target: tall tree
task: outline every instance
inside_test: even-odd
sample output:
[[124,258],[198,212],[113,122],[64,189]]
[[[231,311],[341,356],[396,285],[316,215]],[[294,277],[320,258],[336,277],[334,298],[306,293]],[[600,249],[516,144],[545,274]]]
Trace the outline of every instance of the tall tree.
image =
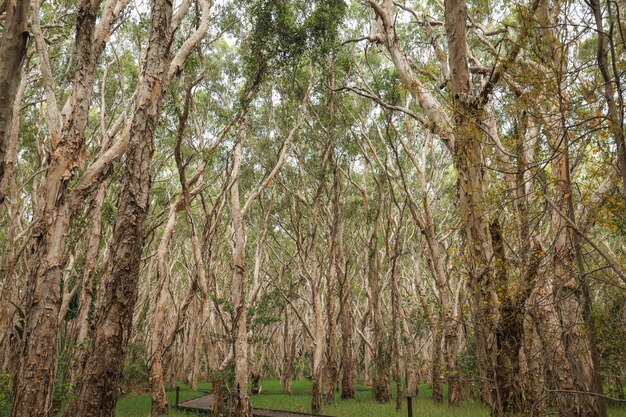
[[[3,182],[6,170],[5,166],[9,141],[12,132],[14,112],[14,103],[22,75],[21,68],[25,58],[27,49],[27,42],[29,37],[27,29],[30,4],[30,0],[9,0],[4,2],[6,16],[4,29],[0,41],[0,101],[2,105],[0,109],[0,183]],[[4,191],[0,186],[0,204],[5,200]]]
[[51,160],[46,170],[41,203],[35,210],[37,226],[29,244],[24,333],[20,366],[14,377],[14,396],[11,416],[44,416],[50,413],[57,360],[59,329],[58,319],[61,303],[60,289],[63,278],[65,240],[67,235],[72,213],[77,203],[76,194],[68,195],[68,185],[80,163],[92,92],[96,76],[96,66],[105,46],[111,26],[120,12],[115,6],[125,7],[125,2],[107,1],[100,23],[95,25],[101,1],[90,2],[85,0],[79,3],[77,12],[75,49],[77,64],[73,79],[74,87],[61,113],[55,97],[47,50],[39,22],[39,1],[34,2],[33,29],[45,86],[49,120]]
[[137,298],[137,283],[144,238],[144,228],[148,209],[150,185],[150,164],[153,153],[153,141],[170,61],[170,47],[173,37],[172,14],[172,3],[166,0],[153,0],[152,6],[148,47],[145,60],[142,66],[141,79],[135,103],[135,111],[129,128],[130,140],[126,158],[126,168],[122,176],[120,193],[118,199],[117,216],[111,241],[116,242],[109,254],[105,273],[100,284],[101,296],[96,307],[93,332],[88,347],[81,380],[76,397],[67,408],[66,416],[109,416],[113,414],[118,395],[118,385],[121,379],[127,346],[132,330],[132,314]]

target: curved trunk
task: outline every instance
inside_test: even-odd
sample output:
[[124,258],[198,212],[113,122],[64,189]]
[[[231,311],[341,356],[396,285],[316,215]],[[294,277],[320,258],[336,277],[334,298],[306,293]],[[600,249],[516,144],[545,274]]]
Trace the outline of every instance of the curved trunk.
[[[82,1],[78,9],[76,44],[78,68],[74,78],[75,85],[70,100],[76,106],[69,115],[61,131],[51,131],[52,153],[56,156],[51,160],[46,172],[43,187],[42,205],[37,211],[38,226],[29,245],[28,272],[26,285],[24,335],[19,368],[14,378],[14,395],[11,416],[15,417],[46,416],[50,410],[55,380],[60,332],[58,318],[62,299],[60,288],[63,277],[63,255],[66,237],[70,222],[71,210],[66,200],[65,189],[72,176],[71,172],[78,163],[79,154],[82,146],[92,88],[95,78],[95,59],[92,47],[96,18],[96,12],[88,2]],[[64,139],[59,143],[59,135]]]
[[51,151],[51,156],[42,185],[40,205],[34,210],[37,224],[29,244],[29,255],[26,261],[27,267],[25,306],[24,338],[21,347],[21,360],[14,378],[14,395],[11,416],[16,417],[44,416],[49,413],[54,389],[60,331],[58,318],[62,300],[60,289],[63,277],[65,243],[78,196],[67,191],[68,186],[79,166],[96,72],[96,65],[108,39],[102,33],[109,33],[116,16],[112,7],[104,9],[100,22],[99,31],[96,31],[96,18],[101,1],[82,0],[79,4],[76,15],[76,69],[73,76],[71,93],[63,110],[63,124],[54,94],[45,43],[39,21],[39,6],[34,7],[32,27],[39,55],[46,93]]
[[117,216],[112,237],[113,243],[107,262],[106,272],[100,285],[101,295],[95,313],[94,330],[87,352],[82,381],[77,390],[76,399],[69,404],[66,413],[67,417],[109,417],[113,414],[118,395],[118,385],[121,380],[127,345],[131,335],[133,311],[137,298],[137,286],[144,236],[144,228],[148,207],[150,184],[150,164],[153,152],[154,133],[159,115],[159,108],[163,92],[163,81],[166,72],[172,34],[172,3],[166,0],[154,0],[152,7],[149,42],[136,101],[136,108],[130,128],[130,141],[126,159],[126,169],[122,175]]

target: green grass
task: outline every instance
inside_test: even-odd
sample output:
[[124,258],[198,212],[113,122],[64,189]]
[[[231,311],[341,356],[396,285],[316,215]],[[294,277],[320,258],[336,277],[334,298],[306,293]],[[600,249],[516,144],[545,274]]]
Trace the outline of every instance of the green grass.
[[[253,407],[305,412],[310,412],[311,394],[311,383],[307,380],[292,382],[292,396],[283,395],[282,385],[277,379],[261,380],[262,391],[260,395],[250,397]],[[362,385],[356,385],[356,399],[341,400],[338,394],[335,398],[335,404],[331,406],[324,406],[322,413],[326,415],[345,417],[403,417],[407,415],[406,402],[404,400],[402,411],[395,412],[395,400],[385,404],[379,404],[374,401],[370,389]],[[460,408],[452,410],[445,404],[435,404],[430,399],[432,393],[427,384],[419,385],[419,397],[413,401],[414,417],[489,417],[489,412],[488,408],[476,401],[470,400],[463,402]],[[116,417],[148,417],[150,413],[150,394],[133,394],[120,399],[117,404]],[[202,395],[202,392],[191,392],[188,386],[181,384],[180,397],[181,401]],[[626,407],[610,407],[609,412],[609,417],[626,417]],[[171,409],[170,416],[179,417],[195,417],[197,414],[178,411]],[[175,403],[175,392],[168,392],[168,398],[171,405]],[[205,390],[211,388],[209,383],[199,383],[199,390]]]
[[[355,385],[356,398],[343,401],[337,393],[335,397],[335,404],[331,406],[324,406],[322,413],[327,415],[345,417],[395,417],[407,415],[406,402],[404,400],[402,411],[396,412],[395,408],[395,398],[387,404],[380,404],[374,401],[370,389],[362,385]],[[291,411],[310,412],[311,397],[310,393],[311,387],[310,380],[294,381],[292,385],[293,396],[282,395],[282,386],[278,380],[264,380],[262,384],[261,395],[251,397],[253,406],[260,408],[282,409]],[[432,403],[430,399],[432,393],[427,385],[420,385],[418,398],[413,400],[413,411],[415,416],[424,417],[442,417],[451,415],[450,408],[446,405]],[[454,411],[454,417],[486,417],[490,414],[487,408],[475,401],[465,401],[460,409]]]
[[[117,403],[115,417],[146,417],[150,416],[150,412],[151,402],[149,393],[143,393],[139,394],[133,394],[125,396],[119,399]],[[203,395],[202,390],[210,390],[210,383],[199,383],[197,388],[201,391],[192,392],[186,384],[179,384],[181,388],[179,398],[181,402],[193,398]],[[184,417],[207,416],[204,415],[175,410],[172,406],[175,404],[175,391],[168,391],[167,394],[170,407],[169,415],[176,417]]]

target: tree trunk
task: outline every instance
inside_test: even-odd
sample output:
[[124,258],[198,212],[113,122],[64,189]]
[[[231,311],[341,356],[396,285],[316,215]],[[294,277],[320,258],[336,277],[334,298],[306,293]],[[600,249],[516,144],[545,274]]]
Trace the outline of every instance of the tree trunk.
[[[603,82],[603,90],[608,110],[607,117],[607,121],[609,125],[609,130],[613,137],[616,144],[618,165],[622,181],[622,192],[625,202],[623,213],[626,213],[626,143],[624,135],[623,121],[623,113],[620,112],[620,107],[615,99],[615,91],[614,80],[621,76],[618,74],[614,74],[615,78],[610,76],[608,54],[605,48],[605,39],[607,36],[603,26],[602,10],[599,0],[591,0],[587,3],[593,12],[596,25],[597,43],[597,56],[598,66]],[[609,10],[609,16],[611,16],[611,4],[607,2]],[[617,96],[622,99],[622,94],[620,91]],[[609,38],[610,42],[614,41]]]
[[[559,387],[560,407],[560,415],[564,417],[594,416],[606,417],[606,406],[603,398],[592,394],[603,392],[596,369],[597,364],[593,356],[595,350],[590,311],[587,305],[589,297],[587,285],[580,269],[581,263],[576,263],[575,245],[576,238],[563,214],[572,212],[569,200],[573,198],[569,175],[568,141],[565,137],[568,133],[564,132],[562,138],[558,138],[558,143],[563,145],[556,147],[556,151],[551,163],[552,171],[558,180],[556,184],[556,204],[561,213],[554,210],[552,214],[552,230],[555,242],[553,248],[554,298],[561,329],[561,340],[568,362],[568,367],[556,367],[556,373],[562,375],[560,380],[572,382]],[[581,394],[567,393],[568,389],[591,394]],[[569,373],[572,379],[565,377]]]
[[319,414],[322,410],[322,379],[324,343],[324,328],[322,316],[321,282],[319,267],[315,264],[313,274],[316,276],[311,283],[313,315],[314,324],[313,329],[315,339],[313,348],[311,365],[312,373],[311,377],[312,381],[312,399],[311,406],[313,414]]
[[432,396],[433,401],[440,403],[443,403],[443,390],[441,377],[442,347],[442,331],[438,326],[432,337],[432,357],[431,374]]
[[390,258],[391,302],[392,328],[391,337],[393,368],[394,378],[396,385],[396,411],[401,410],[402,406],[403,396],[401,380],[401,369],[400,364],[401,358],[399,334],[400,318],[400,299],[399,286],[397,274],[397,265],[398,257],[401,256],[402,249],[401,242],[401,234],[404,211],[404,206],[400,212],[398,220],[390,219],[390,222],[396,222],[394,234],[395,234],[393,249],[389,252]]
[[376,212],[369,216],[371,221],[368,221],[372,228],[370,232],[368,262],[368,284],[370,291],[370,307],[373,326],[373,358],[375,373],[373,377],[373,396],[376,401],[382,403],[388,402],[391,398],[390,387],[389,366],[390,368],[389,347],[384,339],[384,335],[382,311],[380,307],[381,295],[380,270],[378,248],[378,233],[377,229],[379,224],[380,208],[372,209]]
[[[354,375],[353,344],[353,319],[351,307],[351,283],[347,273],[345,263],[341,274],[340,295],[341,306],[340,315],[342,339],[342,355],[341,360],[342,378],[341,399],[354,398],[355,394],[353,383]],[[344,258],[343,253],[343,249],[341,252],[340,260]],[[341,247],[344,246],[340,242]]]
[[18,337],[14,325],[15,309],[14,305],[18,305],[19,287],[16,283],[15,268],[18,254],[15,249],[16,243],[19,211],[18,189],[14,173],[17,160],[17,152],[19,121],[19,109],[26,85],[27,77],[23,73],[13,105],[14,106],[12,126],[5,162],[5,174],[0,183],[0,195],[8,190],[11,199],[7,203],[7,215],[9,226],[6,232],[5,252],[0,259],[0,281],[2,285],[0,292],[0,369],[8,370],[12,375],[15,365],[10,358],[16,356],[11,347]]
[[174,229],[176,222],[176,216],[183,197],[179,197],[170,206],[168,217],[159,245],[157,252],[157,268],[158,290],[154,316],[154,320],[150,342],[150,359],[148,362],[148,369],[151,398],[151,417],[157,417],[167,415],[168,410],[168,406],[164,383],[163,364],[164,347],[165,319],[166,309],[168,305],[170,290],[170,281],[166,256],[168,252],[169,244],[173,235]]
[[287,306],[284,310],[283,339],[283,365],[281,379],[285,395],[292,395],[292,383],[294,368],[294,364],[296,345],[296,332],[290,332],[290,323]]
[[[341,260],[339,258],[340,246],[340,236],[342,226],[340,218],[341,214],[341,209],[340,205],[341,193],[338,175],[339,175],[337,167],[333,165],[333,195],[332,199],[333,211],[331,222],[330,240],[331,239],[330,249],[329,270],[327,278],[327,287],[326,310],[327,319],[326,350],[325,384],[324,389],[324,399],[326,404],[334,404],[334,389],[337,381],[338,369],[337,328],[337,323],[335,311],[335,298],[336,289],[339,278]],[[333,116],[333,104],[331,98],[331,119]],[[331,160],[335,163],[334,159],[331,155]],[[330,152],[335,152],[332,148]]]
[[461,216],[467,244],[467,253],[469,260],[469,287],[472,292],[476,327],[476,350],[481,375],[483,398],[491,407],[493,415],[502,415],[501,387],[492,382],[497,380],[497,366],[496,361],[499,351],[495,336],[500,315],[498,297],[495,284],[496,278],[491,264],[494,252],[489,226],[487,207],[487,177],[482,148],[485,141],[484,127],[486,117],[482,102],[471,94],[466,37],[467,23],[467,14],[464,0],[445,0],[445,31],[448,42],[450,69],[452,76],[450,90],[453,100],[455,126],[454,131],[455,140],[454,159],[458,174],[458,186]]
[[135,111],[130,128],[130,141],[126,159],[126,169],[122,175],[116,222],[113,230],[111,250],[107,260],[106,272],[100,285],[101,296],[96,309],[94,330],[87,351],[82,380],[77,390],[76,399],[69,404],[66,413],[67,417],[109,417],[113,414],[118,395],[118,385],[121,380],[127,345],[131,335],[133,310],[137,299],[137,286],[144,236],[144,227],[148,209],[148,198],[150,187],[150,164],[153,152],[153,138],[159,115],[159,108],[163,93],[163,82],[168,66],[172,36],[172,3],[166,0],[153,0],[148,48],[142,70]]
[[[0,101],[2,105],[0,109],[0,185],[3,181],[6,171],[6,161],[9,144],[12,133],[14,116],[16,109],[14,105],[22,75],[21,68],[26,54],[28,37],[29,37],[27,28],[30,3],[30,0],[5,0],[5,22],[0,43]],[[4,190],[0,186],[0,204],[5,200]]]
[[235,145],[232,178],[232,183],[230,191],[231,209],[231,217],[233,232],[233,248],[232,263],[233,275],[231,288],[233,304],[233,346],[235,362],[235,396],[234,413],[235,417],[251,417],[251,407],[248,394],[248,344],[246,319],[247,315],[245,271],[245,233],[239,194],[239,178],[242,161],[242,143],[245,139],[246,129],[244,120]]
[[[553,240],[552,255],[554,298],[558,320],[560,325],[560,339],[568,363],[561,362],[554,368],[559,380],[559,392],[557,396],[560,415],[564,417],[577,416],[606,417],[607,413],[605,401],[602,395],[602,385],[599,371],[590,306],[591,302],[586,281],[576,232],[569,225],[570,221],[575,224],[573,204],[573,191],[570,177],[571,171],[569,159],[569,132],[567,126],[567,110],[564,103],[563,94],[565,90],[565,74],[567,67],[566,48],[562,45],[553,23],[554,18],[546,1],[541,1],[538,13],[538,20],[541,25],[545,42],[549,47],[549,56],[554,62],[553,82],[548,84],[545,93],[558,99],[550,102],[549,114],[546,119],[545,131],[552,154],[552,158],[550,162],[552,175],[555,179],[554,186],[554,199],[551,223]],[[566,391],[572,390],[590,394],[578,394]]]
[[[70,223],[72,210],[67,199],[66,188],[79,162],[79,158],[83,143],[93,85],[95,81],[95,66],[105,44],[94,39],[96,19],[99,3],[84,0],[78,5],[76,27],[76,44],[77,62],[72,91],[68,106],[69,111],[62,126],[50,126],[51,146],[51,159],[45,174],[41,204],[35,211],[37,225],[29,246],[29,255],[27,259],[27,281],[26,285],[24,335],[20,365],[14,377],[14,396],[11,417],[45,416],[49,415],[54,388],[59,340],[59,326],[58,317],[62,299],[60,291],[63,275],[65,241]],[[59,116],[58,109],[51,103],[47,103],[55,114]]]

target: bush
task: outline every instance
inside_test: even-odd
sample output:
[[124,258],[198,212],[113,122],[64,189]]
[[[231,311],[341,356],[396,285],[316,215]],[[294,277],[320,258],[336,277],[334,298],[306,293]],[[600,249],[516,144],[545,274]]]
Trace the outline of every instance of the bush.
[[123,377],[123,393],[138,392],[144,392],[148,389],[149,379],[145,347],[139,344],[130,342],[128,348]]
[[209,377],[213,390],[215,405],[214,404],[213,414],[220,416],[230,416],[234,405],[235,395],[235,370],[234,361],[231,361],[222,369],[212,371]]
[[11,404],[12,392],[11,376],[9,373],[2,371],[0,374],[0,417],[4,417],[9,415],[10,408]]

